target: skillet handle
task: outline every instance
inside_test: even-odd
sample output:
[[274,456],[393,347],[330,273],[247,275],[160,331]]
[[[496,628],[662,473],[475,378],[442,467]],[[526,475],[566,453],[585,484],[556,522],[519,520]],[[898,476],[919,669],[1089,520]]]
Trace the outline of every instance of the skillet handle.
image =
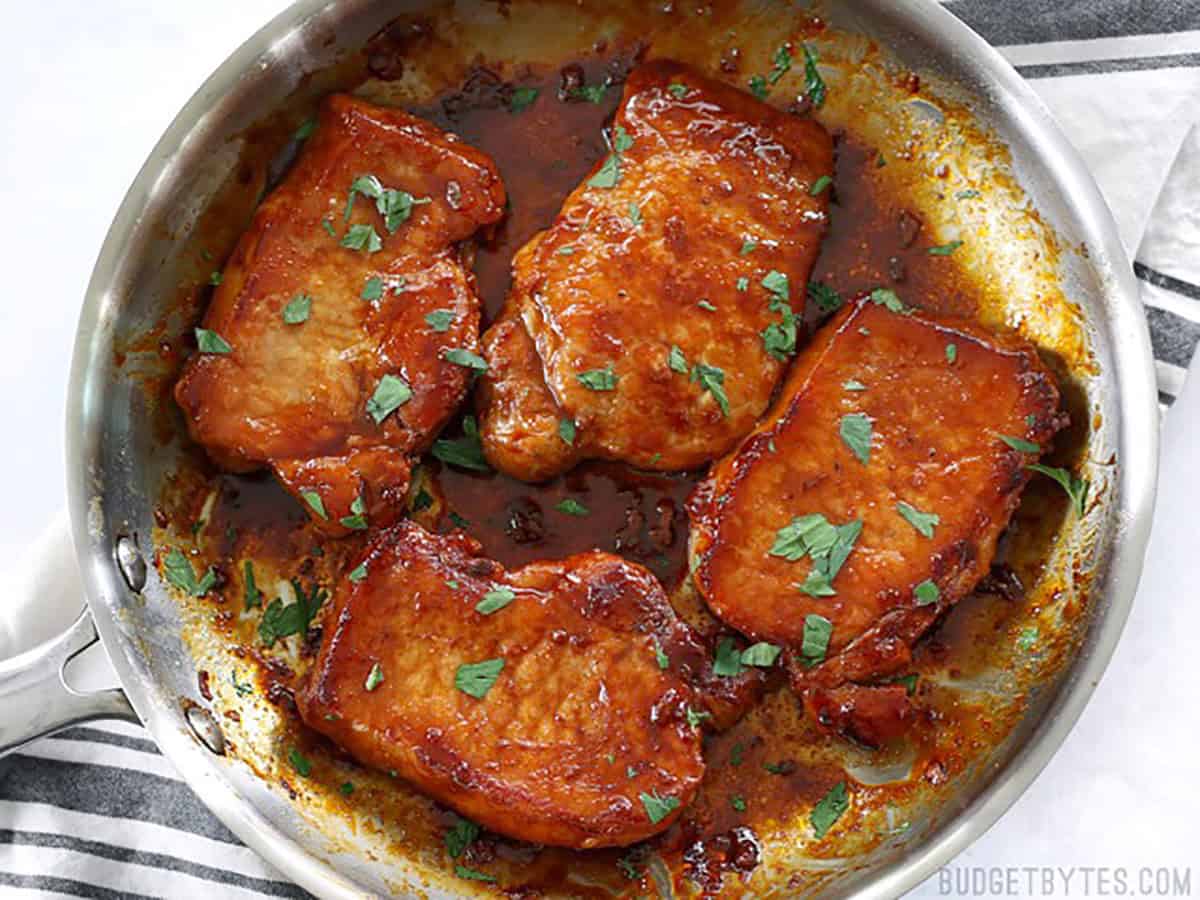
[[75,724],[97,719],[117,719],[138,722],[137,716],[122,690],[112,689],[86,693],[73,690],[64,679],[64,668],[71,659],[96,642],[98,638],[90,613],[85,609],[65,632],[22,654],[0,662],[0,758],[15,751],[31,741]]

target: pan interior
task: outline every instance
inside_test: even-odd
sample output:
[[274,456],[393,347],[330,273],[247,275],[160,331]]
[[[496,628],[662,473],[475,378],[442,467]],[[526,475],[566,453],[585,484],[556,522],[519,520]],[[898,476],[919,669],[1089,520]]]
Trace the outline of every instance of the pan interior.
[[[514,243],[542,224],[601,147],[600,129],[620,90],[614,86],[599,103],[568,103],[547,128],[560,128],[561,147],[532,140],[509,109],[487,107],[479,73],[556,91],[562,66],[579,62],[593,84],[620,73],[637,54],[680,59],[736,84],[770,71],[780,46],[812,48],[829,92],[817,118],[840,137],[840,204],[862,206],[860,225],[884,231],[902,211],[917,216],[934,244],[964,241],[939,273],[916,265],[913,303],[1018,331],[1036,344],[1062,381],[1073,425],[1056,446],[1055,464],[1075,464],[1092,485],[1087,512],[1075,515],[1052,483],[1034,481],[1007,537],[1006,558],[1026,589],[1018,601],[982,591],[961,604],[917,656],[921,698],[941,719],[912,742],[874,754],[819,736],[803,722],[787,692],[772,694],[742,726],[709,742],[706,753],[713,771],[702,796],[706,825],[695,841],[753,841],[756,865],[725,868],[709,892],[777,896],[869,890],[923,848],[954,831],[1032,738],[1092,651],[1121,518],[1120,391],[1109,373],[1115,358],[1109,263],[1041,162],[1008,102],[951,46],[929,43],[920,13],[886,2],[803,10],[781,2],[643,3],[475,2],[301,4],[240,52],[239,77],[218,74],[179,121],[164,141],[170,161],[156,174],[151,160],[113,230],[125,232],[121,247],[107,246],[93,285],[75,366],[87,370],[74,401],[87,469],[76,474],[76,512],[85,516],[96,617],[119,669],[141,683],[131,697],[184,775],[211,785],[217,808],[227,799],[258,811],[243,821],[286,860],[288,839],[318,862],[290,872],[320,890],[455,896],[489,889],[455,877],[441,838],[453,818],[393,778],[360,770],[297,728],[286,695],[307,659],[295,637],[268,654],[254,642],[255,615],[243,610],[237,571],[253,558],[266,597],[288,596],[291,580],[329,584],[354,546],[321,541],[267,479],[220,476],[188,442],[169,393],[217,271],[265,190],[284,172],[320,97],[336,89],[423,112],[496,154],[514,197]],[[570,854],[488,839],[481,862],[504,883],[559,896],[697,894],[704,884],[680,844],[623,853]],[[114,540],[128,534],[159,563],[176,546],[191,554],[197,571],[212,562],[226,578],[218,602],[176,597],[155,574],[140,595],[126,589],[110,560]],[[814,839],[808,818],[814,802],[847,773],[855,788],[846,826],[824,842]],[[425,516],[433,528],[459,497],[487,506],[506,488],[431,470],[430,478],[444,477]],[[226,735],[225,755],[215,756],[191,738],[184,716],[197,705],[211,711]],[[506,245],[477,261],[484,291],[502,297]],[[772,100],[783,104],[803,92],[804,66],[796,63],[776,86]],[[847,277],[850,249],[821,258],[830,278]],[[546,171],[518,167],[516,147],[535,153]],[[766,769],[786,760],[798,774],[781,776]],[[314,764],[306,777],[297,773],[296,753]],[[734,795],[749,801],[746,815],[731,809]]]

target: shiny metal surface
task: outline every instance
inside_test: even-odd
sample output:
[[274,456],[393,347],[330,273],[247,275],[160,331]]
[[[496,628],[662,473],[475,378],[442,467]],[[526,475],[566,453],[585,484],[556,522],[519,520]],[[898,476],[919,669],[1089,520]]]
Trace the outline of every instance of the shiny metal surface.
[[98,719],[118,719],[137,722],[137,717],[121,689],[82,693],[71,689],[64,678],[64,668],[70,660],[96,642],[98,638],[90,612],[85,610],[69,629],[56,638],[15,657],[0,662],[0,709],[4,709],[4,716],[0,721],[0,758],[15,751],[35,739],[74,725]]
[[[68,414],[68,466],[75,543],[96,627],[134,709],[190,786],[229,828],[287,876],[322,897],[346,897],[417,890],[416,868],[402,859],[374,865],[336,850],[329,838],[299,819],[284,800],[233,758],[214,755],[192,732],[181,699],[195,692],[195,672],[179,634],[178,609],[152,580],[143,595],[130,592],[113,552],[118,535],[148,535],[159,477],[172,463],[150,439],[144,398],[114,368],[114,343],[156,321],[157,303],[171,285],[172,241],[187,230],[235,159],[236,135],[299,88],[303,74],[331,65],[344,50],[355,49],[387,20],[420,3],[301,0],[254,36],[215,73],[183,110],[153,151],[118,212],[98,261],[81,316],[73,366]],[[1068,674],[1019,731],[992,778],[972,796],[963,796],[928,839],[901,856],[856,874],[833,892],[864,897],[895,897],[929,876],[985,831],[1021,794],[1054,753],[1080,714],[1115,646],[1132,602],[1150,526],[1157,464],[1157,413],[1151,353],[1133,277],[1107,209],[1085,168],[1035,96],[998,54],[932,0],[864,0],[833,5],[835,23],[873,36],[913,69],[959,87],[981,120],[1009,145],[1022,184],[1066,244],[1084,249],[1065,274],[1082,306],[1100,369],[1101,445],[1121,460],[1099,542],[1093,624]],[[39,664],[21,676],[53,681]],[[122,711],[118,698],[109,698],[113,715]],[[75,629],[60,646],[74,647]]]

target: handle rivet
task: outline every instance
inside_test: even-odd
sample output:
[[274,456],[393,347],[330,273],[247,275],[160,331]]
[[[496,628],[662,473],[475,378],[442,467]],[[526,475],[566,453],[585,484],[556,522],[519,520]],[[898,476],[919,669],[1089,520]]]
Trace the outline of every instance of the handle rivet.
[[219,755],[224,755],[225,749],[225,741],[222,730],[208,710],[203,707],[195,705],[189,705],[185,711],[185,718],[195,737],[213,753]]
[[147,578],[147,566],[137,546],[134,538],[127,536],[120,536],[116,543],[116,557],[119,569],[128,587],[135,593],[140,593],[145,586]]

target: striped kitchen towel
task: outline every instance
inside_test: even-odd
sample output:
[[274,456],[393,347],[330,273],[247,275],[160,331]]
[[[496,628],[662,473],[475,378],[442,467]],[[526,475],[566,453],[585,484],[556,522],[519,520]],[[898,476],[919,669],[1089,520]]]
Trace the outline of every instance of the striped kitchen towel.
[[[1115,215],[1142,286],[1159,373],[1160,399],[1167,405],[1177,396],[1200,339],[1200,88],[1200,0],[1061,0],[951,0],[946,6],[1003,51],[1051,108],[1095,175]],[[146,734],[133,725],[101,724],[71,730],[33,744],[0,764],[0,894],[21,897],[139,898],[302,897],[306,894],[284,880],[230,834],[189,791]],[[36,612],[13,621],[44,621],[55,614],[41,594]],[[62,37],[45,37],[47,58]],[[61,609],[64,626],[77,611]]]

